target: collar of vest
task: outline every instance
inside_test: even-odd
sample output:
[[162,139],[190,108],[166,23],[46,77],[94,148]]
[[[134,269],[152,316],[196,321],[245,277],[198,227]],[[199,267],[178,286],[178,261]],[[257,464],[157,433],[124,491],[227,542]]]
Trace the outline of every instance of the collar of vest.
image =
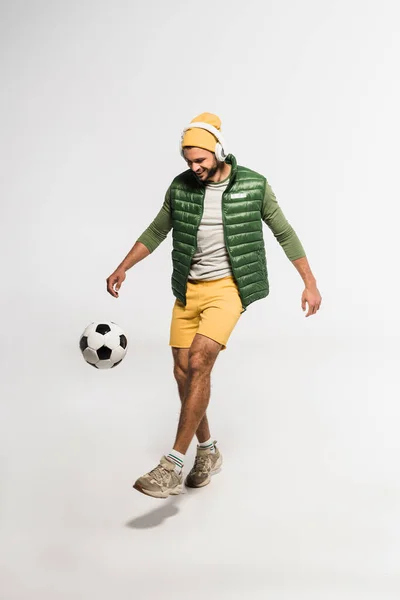
[[228,154],[228,155],[225,161],[226,163],[231,165],[230,183],[233,183],[236,177],[237,171],[237,162],[235,156],[232,154]]

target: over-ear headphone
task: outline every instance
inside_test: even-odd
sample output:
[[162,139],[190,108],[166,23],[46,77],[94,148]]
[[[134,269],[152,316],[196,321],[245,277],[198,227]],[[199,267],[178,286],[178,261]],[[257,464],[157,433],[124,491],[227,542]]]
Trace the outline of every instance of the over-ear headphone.
[[206,130],[213,134],[217,139],[218,141],[216,145],[215,152],[216,159],[220,162],[224,162],[227,157],[229,153],[226,148],[226,145],[220,131],[216,128],[208,123],[202,122],[194,122],[186,126],[182,132],[181,136],[180,147],[180,153],[182,157],[184,157],[182,145],[183,140],[185,132],[190,129],[194,128],[198,128]]

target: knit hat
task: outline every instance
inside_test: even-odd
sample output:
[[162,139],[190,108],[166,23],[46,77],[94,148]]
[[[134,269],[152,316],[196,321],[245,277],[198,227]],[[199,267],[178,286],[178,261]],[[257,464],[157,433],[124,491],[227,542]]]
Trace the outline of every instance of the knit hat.
[[[186,146],[191,146],[205,149],[214,153],[218,141],[213,134],[206,130],[198,128],[193,128],[186,131],[183,137],[182,144],[182,149]],[[219,117],[210,113],[203,113],[192,119],[191,123],[197,122],[201,122],[209,124],[220,130],[221,128],[221,121]]]

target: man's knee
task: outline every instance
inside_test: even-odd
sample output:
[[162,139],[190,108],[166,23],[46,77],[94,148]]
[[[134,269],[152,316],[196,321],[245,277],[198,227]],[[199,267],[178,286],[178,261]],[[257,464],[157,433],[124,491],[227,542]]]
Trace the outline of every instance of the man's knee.
[[174,364],[173,373],[175,378],[178,383],[185,381],[187,377],[188,373],[188,369],[183,368],[182,366],[178,364]]
[[178,383],[185,380],[187,376],[188,372],[188,360],[189,348],[177,348],[173,347],[172,349],[174,364],[173,370],[174,376]]

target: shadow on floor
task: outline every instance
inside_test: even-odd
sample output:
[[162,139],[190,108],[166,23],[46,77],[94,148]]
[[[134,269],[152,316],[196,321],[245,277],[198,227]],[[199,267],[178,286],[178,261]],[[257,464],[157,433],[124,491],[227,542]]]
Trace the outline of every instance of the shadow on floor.
[[144,529],[156,527],[162,524],[167,519],[179,514],[179,505],[192,494],[201,493],[202,489],[184,488],[184,490],[179,496],[171,496],[165,499],[153,498],[149,496],[149,502],[159,504],[153,509],[145,514],[130,520],[124,526],[134,529]]

